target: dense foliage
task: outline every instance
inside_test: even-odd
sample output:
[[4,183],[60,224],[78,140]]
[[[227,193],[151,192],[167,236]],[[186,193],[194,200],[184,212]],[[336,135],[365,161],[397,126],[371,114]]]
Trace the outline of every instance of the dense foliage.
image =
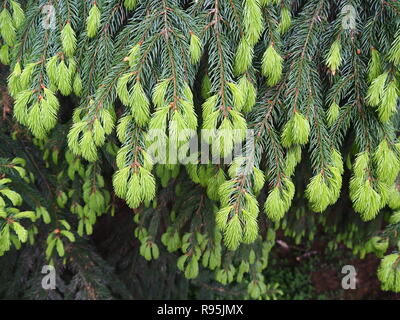
[[[277,229],[298,243],[311,241],[322,232],[330,235],[329,249],[335,250],[340,242],[362,257],[372,251],[383,259],[377,274],[384,290],[400,292],[399,238],[400,217],[400,195],[398,177],[400,170],[399,118],[397,112],[400,93],[400,2],[391,0],[196,0],[64,0],[3,0],[0,15],[0,62],[10,68],[2,88],[3,112],[0,129],[0,245],[0,263],[9,266],[17,259],[25,259],[30,273],[35,259],[43,259],[71,270],[75,280],[62,288],[64,297],[84,298],[113,297],[129,298],[133,282],[127,286],[114,279],[113,266],[122,278],[135,266],[163,271],[148,286],[165,285],[165,293],[171,284],[189,287],[181,274],[193,284],[215,285],[213,278],[228,290],[227,296],[238,295],[243,298],[275,298],[279,293],[277,286],[264,277],[270,251],[275,244]],[[107,262],[96,253],[91,240],[96,223],[110,215],[117,219],[121,212],[130,212],[101,242],[110,248]],[[129,237],[119,231],[129,226],[141,245],[132,252]],[[169,292],[162,297],[180,297],[178,292]],[[24,244],[25,256],[15,253]],[[202,147],[188,155],[193,145]],[[44,257],[33,257],[33,252],[40,252]],[[94,270],[86,270],[90,260]],[[130,209],[125,211],[121,198]],[[145,292],[141,297],[155,297]]]

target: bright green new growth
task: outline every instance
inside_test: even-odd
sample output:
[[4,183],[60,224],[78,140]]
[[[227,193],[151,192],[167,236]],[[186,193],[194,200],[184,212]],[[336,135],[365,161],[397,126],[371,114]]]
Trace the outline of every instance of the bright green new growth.
[[1,46],[0,51],[0,61],[1,63],[6,65],[9,64],[9,49],[8,45],[4,44],[6,45]]
[[57,70],[58,76],[58,83],[56,84],[60,92],[65,96],[71,94],[72,90],[72,75],[71,70],[66,64],[64,59],[62,59],[60,63],[59,62]]
[[171,79],[166,79],[161,81],[155,86],[155,87],[153,91],[152,100],[156,107],[160,108],[164,107],[166,103],[165,98],[168,87],[169,84]]
[[97,33],[98,30],[100,26],[100,19],[101,13],[96,3],[94,3],[89,12],[89,14],[86,22],[87,24],[87,34],[89,38],[93,38]]
[[290,179],[286,178],[279,185],[275,186],[270,192],[266,200],[264,207],[265,212],[271,220],[276,222],[283,218],[284,214],[289,210],[293,198],[295,193],[295,189],[294,185]]
[[257,194],[263,189],[265,182],[265,176],[263,172],[258,168],[257,167],[253,167],[253,176],[254,184],[253,188],[255,193]]
[[[247,298],[262,298],[268,295],[262,274],[275,239],[271,224],[278,226],[297,243],[315,236],[317,223],[322,223],[324,231],[337,233],[337,239],[328,243],[331,250],[340,242],[362,256],[372,251],[382,256],[389,242],[379,236],[367,241],[352,238],[365,230],[357,215],[346,213],[346,225],[328,224],[325,215],[314,215],[311,211],[322,212],[340,198],[344,171],[342,152],[348,169],[353,171],[350,186],[350,196],[355,210],[365,222],[373,219],[386,204],[393,210],[400,209],[400,194],[397,181],[400,166],[396,134],[396,114],[399,92],[400,34],[391,28],[394,23],[392,7],[381,3],[376,13],[362,4],[365,14],[357,24],[361,38],[341,28],[340,11],[326,1],[308,1],[297,7],[286,1],[272,0],[192,1],[96,1],[85,3],[73,0],[55,6],[57,15],[57,29],[31,34],[39,27],[39,5],[28,8],[26,24],[21,7],[16,1],[6,0],[0,12],[0,62],[12,65],[7,88],[15,103],[11,111],[18,122],[29,129],[48,169],[58,170],[57,183],[65,190],[55,190],[54,205],[77,216],[77,235],[91,235],[98,216],[107,212],[115,213],[115,196],[122,198],[135,212],[135,235],[140,241],[140,254],[148,261],[163,257],[161,242],[168,252],[179,252],[178,267],[189,280],[204,274],[201,266],[215,271],[215,280],[225,285],[236,281],[247,285]],[[212,133],[201,138],[217,151],[217,159],[233,157],[233,164],[156,164],[153,171],[150,136],[153,129],[157,129],[158,147],[183,147],[198,129],[198,122]],[[8,250],[11,244],[34,239],[34,231],[15,224],[1,230],[0,253]],[[65,239],[49,235],[46,258],[70,256],[64,241],[71,237],[63,223],[60,233]],[[9,206],[20,204],[23,196],[0,186],[0,217],[15,214]],[[247,128],[254,131],[255,159],[233,155],[235,144],[242,143],[239,150],[246,151],[251,145],[245,140]],[[49,226],[56,222],[50,206],[40,203],[33,211]],[[304,191],[302,181],[293,175],[314,175]],[[11,139],[28,138],[26,131],[18,127]],[[111,189],[100,175],[106,172],[113,173]],[[68,128],[68,149],[64,150],[65,140],[62,128]],[[231,252],[233,260],[226,262],[224,244]],[[160,221],[167,224],[161,238],[158,227]],[[399,213],[393,213],[389,222],[399,223]],[[285,217],[295,196],[295,183],[297,192],[293,210]],[[342,212],[328,213],[343,222]],[[376,19],[381,9],[386,11],[383,19]],[[308,205],[301,205],[303,193],[308,199]],[[265,215],[258,215],[260,205],[264,206]],[[326,65],[335,76],[326,76]],[[171,200],[173,209],[166,208],[165,202]],[[390,26],[382,32],[381,25],[387,22]],[[118,123],[115,137],[113,131],[114,123]],[[259,233],[259,225],[268,228]]]
[[[321,212],[326,209],[327,206],[335,203],[339,199],[342,186],[342,175],[344,171],[342,156],[336,149],[331,149],[331,161],[332,165],[329,166],[311,179],[311,181],[307,187],[306,191],[306,195],[309,200],[310,204],[310,208],[314,211]],[[321,198],[323,193],[327,196],[325,198]]]
[[400,208],[400,192],[395,184],[393,184],[390,188],[388,192],[388,205],[392,210],[396,210]]
[[26,124],[27,118],[27,104],[31,102],[31,98],[33,93],[31,90],[26,90],[19,92],[16,97],[15,102],[14,111],[16,119],[23,124]]
[[313,177],[308,185],[306,190],[306,194],[310,202],[310,205],[313,210],[317,212],[322,212],[327,208],[330,203],[331,192],[327,183],[326,178],[322,173],[320,173]]
[[141,240],[142,244],[140,248],[140,253],[147,261],[151,261],[153,259],[158,259],[159,255],[159,249],[156,243],[150,240],[149,237],[146,237]]
[[370,160],[370,156],[368,152],[362,152],[358,154],[357,153],[356,158],[354,164],[354,175],[358,177],[363,177],[367,172],[369,165]]
[[294,145],[287,150],[286,159],[286,164],[285,173],[288,177],[292,176],[295,172],[296,167],[301,161],[301,149],[300,145]]
[[236,74],[241,74],[245,73],[247,69],[248,69],[252,62],[253,56],[253,48],[245,38],[242,38],[239,44],[235,58],[235,60],[234,69]]
[[306,195],[309,200],[310,207],[313,211],[317,212],[321,212],[325,210],[328,206],[333,204],[337,201],[339,197],[342,184],[342,178],[341,176],[343,168],[340,156],[334,150],[332,158],[334,158],[334,166],[330,166],[326,171],[319,173],[312,178],[306,189]]
[[15,98],[15,97],[21,90],[20,76],[22,71],[21,68],[21,66],[19,62],[17,62],[14,67],[13,71],[10,75],[8,79],[8,89],[11,96]]
[[150,171],[143,167],[140,166],[135,168],[125,167],[119,170],[114,174],[113,181],[113,185],[117,196],[121,198],[126,199],[128,205],[132,208],[136,208],[140,206],[142,202],[149,202],[154,198],[156,190],[155,180],[153,176]]
[[5,8],[4,7],[0,13],[0,32],[2,37],[6,43],[7,45],[12,46],[15,44],[16,38],[16,31],[14,23],[11,15],[9,11]]
[[264,27],[262,11],[260,5],[259,0],[245,0],[244,3],[243,21],[244,27],[244,34],[241,39],[238,47],[236,53],[234,66],[234,70],[237,75],[242,74],[246,72],[250,66],[253,58],[253,51],[255,44],[259,41]]
[[76,96],[81,97],[83,88],[82,81],[81,77],[78,72],[75,75],[73,83],[73,91]]
[[327,122],[329,126],[332,126],[333,124],[337,119],[339,115],[340,109],[339,105],[334,101],[330,106],[327,112]]
[[139,168],[139,173],[133,172],[128,182],[128,188],[126,194],[126,200],[128,205],[132,208],[137,208],[144,200],[144,202],[152,200],[154,198],[156,189],[155,186],[155,182],[153,176],[149,171],[142,167]]
[[241,111],[242,108],[245,102],[245,97],[243,94],[243,92],[239,86],[234,83],[230,82],[229,81],[228,85],[231,91],[233,98],[233,103],[236,109],[235,110]]
[[137,124],[143,126],[149,121],[150,117],[150,106],[149,101],[146,95],[140,82],[138,80],[133,87],[132,94],[130,98],[130,104],[132,113],[135,120]]
[[382,200],[381,196],[374,188],[370,180],[364,180],[353,178],[350,183],[350,187],[351,197],[353,202],[353,206],[356,212],[360,213],[363,220],[368,221],[374,219],[382,207]]
[[371,82],[381,74],[382,74],[382,64],[380,56],[380,53],[374,48],[372,48],[371,51],[371,59],[369,63],[368,70],[368,78],[369,82]]
[[200,39],[197,35],[192,32],[190,34],[190,47],[189,49],[191,57],[191,62],[194,64],[198,63],[201,57],[202,49],[202,44]]
[[131,68],[135,68],[137,65],[138,61],[140,57],[140,53],[141,45],[142,44],[138,43],[132,47],[129,53],[128,59],[129,65]]
[[243,236],[243,232],[240,220],[238,215],[237,214],[233,214],[233,216],[228,220],[227,224],[224,229],[224,236],[225,242],[226,244],[229,249],[233,250],[237,249],[241,241]]
[[256,103],[257,95],[257,91],[255,87],[251,81],[245,76],[242,76],[239,81],[238,85],[240,89],[241,92],[244,93],[244,100],[245,98],[244,104],[241,111],[246,113],[251,111]]
[[287,7],[283,7],[281,11],[281,20],[279,25],[280,31],[280,32],[282,35],[286,33],[290,27],[292,22],[291,19],[291,15],[290,11]]
[[54,55],[53,57],[49,58],[47,63],[46,66],[46,71],[50,81],[52,85],[57,86],[58,84],[58,59],[59,59],[58,55]]
[[389,60],[399,67],[400,63],[400,32],[397,32],[397,35],[391,46],[391,48],[389,54]]
[[368,103],[372,106],[378,106],[382,100],[385,89],[385,84],[388,77],[388,73],[386,72],[385,72],[373,80],[368,90],[367,97]]
[[118,79],[118,80],[116,89],[118,97],[125,106],[129,106],[130,104],[130,94],[127,86],[132,76],[132,73],[127,73],[123,75]]
[[36,66],[37,68],[37,63],[28,63],[22,71],[19,77],[19,91],[17,91],[17,88],[13,88],[16,92],[17,94],[20,90],[24,90],[28,89],[32,75],[35,70]]
[[295,144],[303,145],[308,142],[310,130],[310,126],[308,121],[301,113],[296,111],[293,116],[285,125],[282,134],[282,143],[284,147],[289,147]]
[[[368,221],[374,219],[381,208],[386,204],[388,191],[387,189],[387,185],[375,180],[371,175],[371,160],[370,155],[366,152],[362,152],[357,155],[354,165],[354,174],[350,181],[350,197],[353,202],[353,206],[356,212],[360,213],[363,220]],[[380,152],[380,161],[387,161],[387,156],[391,162],[391,156]],[[384,149],[384,145],[380,148]]]
[[73,30],[70,22],[67,22],[67,23],[64,27],[61,33],[62,43],[64,51],[67,57],[71,57],[73,56],[76,49],[76,36],[74,30]]
[[15,1],[11,0],[10,1],[12,9],[12,17],[15,28],[18,29],[20,28],[25,20],[25,16],[24,12],[21,7],[19,3]]
[[335,167],[341,175],[344,173],[344,167],[343,160],[342,156],[339,151],[333,148],[332,150],[331,157],[333,167]]
[[382,290],[388,291],[389,290],[395,292],[400,292],[400,254],[393,253],[384,257],[381,261],[378,271],[377,275],[381,283]]
[[[21,211],[15,207],[20,207],[23,203],[23,197],[17,192],[13,190],[11,184],[13,181],[9,178],[1,178],[0,183],[0,256],[3,256],[5,252],[10,250],[12,244],[17,249],[21,248],[21,244],[27,242],[28,238],[31,234],[22,223],[23,219],[28,219],[35,223],[37,217],[34,211]],[[8,165],[18,172],[19,176],[24,179],[25,179],[28,184],[30,181],[26,174],[24,167],[26,163],[24,159],[20,158],[14,158]]]
[[377,174],[379,180],[389,185],[393,184],[400,171],[400,161],[396,154],[396,151],[392,150],[393,146],[391,148],[386,140],[383,140],[379,145],[374,154],[374,162],[376,166],[376,170]]
[[267,79],[267,83],[269,86],[273,86],[277,84],[281,78],[282,74],[283,64],[283,59],[276,50],[274,45],[270,44],[263,56],[261,69],[262,73]]
[[[225,245],[231,250],[237,249],[241,242],[250,243],[254,241],[258,235],[258,227],[257,218],[259,210],[257,201],[255,197],[244,189],[242,190],[240,186],[245,183],[245,176],[237,175],[235,167],[231,167],[230,172],[231,177],[237,176],[242,178],[233,178],[221,184],[219,188],[219,195],[222,208],[216,213],[216,223],[218,228],[223,232]],[[260,173],[257,174],[258,184],[262,183]]]
[[258,41],[260,37],[263,30],[263,19],[261,10],[259,0],[244,0],[244,23],[246,40],[247,40],[250,46],[254,46]]
[[209,179],[213,181],[213,183],[211,183],[207,184],[207,196],[211,199],[215,201],[219,201],[219,189],[220,187],[226,180],[225,172],[221,169],[217,170],[216,174],[209,178]]
[[[83,156],[87,161],[96,161],[98,158],[97,148],[103,145],[105,140],[105,136],[111,133],[114,127],[114,121],[112,116],[108,110],[102,109],[99,113],[98,117],[90,121],[85,121],[81,120],[78,113],[76,112],[77,118],[68,134],[68,146],[74,154]],[[93,100],[89,103],[92,104]]]
[[124,0],[124,5],[128,10],[132,10],[136,7],[137,3],[137,0]]
[[331,47],[326,57],[326,63],[333,75],[335,75],[337,70],[341,64],[342,60],[341,51],[341,44],[340,39],[337,39],[331,46]]
[[378,112],[380,120],[383,122],[387,122],[396,111],[397,109],[397,104],[399,96],[399,92],[397,80],[393,80],[389,82],[389,83],[385,88],[381,102],[378,108]]
[[57,115],[59,107],[59,103],[53,92],[49,89],[43,87],[43,94],[33,97],[33,92],[30,90],[21,91],[16,97],[15,106],[15,115],[18,121],[28,126],[34,135],[38,138],[44,138],[47,134],[57,123]]

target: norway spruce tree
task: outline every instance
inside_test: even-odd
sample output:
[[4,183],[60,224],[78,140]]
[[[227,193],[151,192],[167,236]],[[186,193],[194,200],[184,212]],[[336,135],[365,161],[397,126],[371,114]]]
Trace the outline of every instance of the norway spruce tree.
[[[377,274],[384,290],[400,292],[400,179],[400,144],[398,140],[400,81],[400,2],[393,0],[91,0],[2,0],[0,11],[0,61],[3,65],[1,85],[3,111],[0,126],[0,264],[0,297],[109,298],[181,298],[195,286],[208,288],[217,285],[224,288],[208,295],[255,299],[277,298],[279,288],[263,275],[279,229],[297,243],[317,241],[319,227],[330,237],[329,248],[335,251],[341,243],[362,257],[372,252],[383,258]],[[73,274],[72,279],[60,278],[64,285],[55,292],[44,292],[35,281],[40,278],[40,267],[47,263]],[[132,277],[135,268],[141,268],[148,282],[141,286],[141,277]],[[6,271],[16,267],[15,279],[7,279]],[[16,278],[27,279],[23,294]]]

